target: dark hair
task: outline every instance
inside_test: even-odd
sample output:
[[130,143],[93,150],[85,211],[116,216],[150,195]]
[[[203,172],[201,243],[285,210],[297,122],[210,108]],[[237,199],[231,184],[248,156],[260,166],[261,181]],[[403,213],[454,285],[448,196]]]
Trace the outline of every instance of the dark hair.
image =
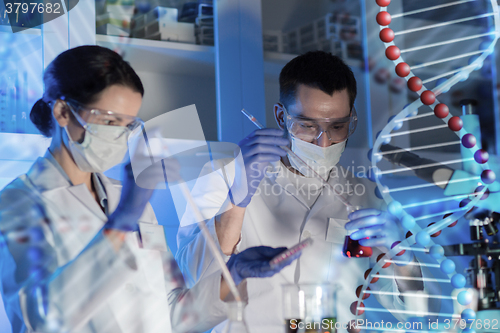
[[57,56],[48,66],[43,77],[45,89],[43,98],[37,101],[30,112],[30,119],[44,136],[51,137],[55,124],[49,103],[63,97],[72,99],[84,105],[95,102],[99,97],[100,93],[108,87],[114,85],[122,85],[128,87],[144,96],[144,89],[140,79],[130,65],[117,53],[109,49],[98,46],[81,46],[66,51]]
[[285,65],[280,74],[279,80],[280,86],[280,101],[286,106],[295,104],[296,93],[298,85],[302,84],[312,88],[316,88],[330,95],[336,92],[346,89],[348,93],[350,102],[350,106],[352,109],[357,93],[356,81],[352,71],[339,57],[323,51],[314,51],[300,55],[293,59]]

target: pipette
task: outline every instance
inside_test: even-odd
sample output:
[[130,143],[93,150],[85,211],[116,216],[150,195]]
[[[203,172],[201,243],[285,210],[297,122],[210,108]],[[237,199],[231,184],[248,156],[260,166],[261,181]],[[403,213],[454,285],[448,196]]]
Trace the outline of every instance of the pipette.
[[[323,185],[327,187],[336,194],[339,200],[348,208],[349,212],[353,212],[357,209],[346,199],[342,193],[331,185],[302,159],[296,154],[287,146],[279,146],[284,150],[290,155],[292,156],[302,164],[302,166],[308,169],[314,177],[318,179]],[[264,127],[254,116],[244,109],[240,111],[256,126],[260,129],[263,129]]]
[[[224,278],[234,298],[237,302],[241,302],[242,298],[226,264],[222,256],[221,250],[215,242],[211,234],[206,225],[205,220],[199,208],[194,199],[188,186],[179,174],[178,177],[177,184],[198,222],[198,226],[207,243],[208,247],[218,264]],[[168,146],[164,145],[162,148],[166,155],[171,155]],[[147,142],[148,151],[152,151]],[[164,182],[168,183],[167,178]]]

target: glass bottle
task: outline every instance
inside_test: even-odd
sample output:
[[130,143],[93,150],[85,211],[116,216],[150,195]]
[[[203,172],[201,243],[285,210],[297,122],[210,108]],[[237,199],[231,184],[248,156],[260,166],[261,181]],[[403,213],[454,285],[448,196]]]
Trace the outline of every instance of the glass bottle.
[[244,312],[244,306],[245,306],[243,302],[228,302],[228,318],[229,320],[222,333],[249,333],[243,314]]
[[288,284],[282,285],[283,316],[286,333],[336,333],[338,327],[337,320],[337,290],[340,288],[334,284],[328,283],[312,284],[306,283],[304,284]]
[[[363,246],[356,240],[351,239],[350,235],[358,230],[349,230],[347,235],[346,235],[342,251],[344,256],[351,258],[358,258],[369,257],[372,255],[373,251],[371,247]],[[348,214],[356,211],[362,208],[359,206],[355,206],[350,209],[348,207]]]

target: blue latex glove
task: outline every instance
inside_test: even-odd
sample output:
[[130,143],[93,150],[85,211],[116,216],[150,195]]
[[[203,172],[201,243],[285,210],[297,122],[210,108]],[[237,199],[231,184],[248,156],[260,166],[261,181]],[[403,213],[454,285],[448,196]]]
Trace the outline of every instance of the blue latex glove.
[[162,163],[163,168],[161,173],[158,172],[159,169],[152,165],[152,167],[145,170],[140,174],[141,182],[146,188],[138,186],[135,181],[131,163],[126,164],[123,171],[123,184],[120,201],[116,209],[110,216],[105,226],[106,229],[117,229],[125,232],[138,230],[138,220],[141,216],[154,191],[155,185],[161,182],[166,182],[165,175],[168,177],[167,181],[173,181],[179,177],[178,174],[180,166],[175,159],[165,159],[156,163]]
[[264,246],[255,247],[249,248],[238,254],[232,255],[227,264],[227,266],[236,284],[239,285],[245,278],[266,277],[270,277],[277,273],[290,264],[301,255],[301,251],[298,252],[288,260],[284,261],[278,265],[272,268],[269,263],[274,257],[287,249],[286,247],[275,248]]
[[[398,226],[399,219],[388,212],[384,212],[376,209],[363,209],[349,214],[350,221],[344,226],[348,230],[360,229],[350,235],[351,239],[358,240],[361,245],[370,247],[385,246],[389,251],[394,243],[403,239]],[[406,251],[404,255],[397,257],[403,261],[410,259],[410,251]]]
[[289,146],[289,139],[283,138],[284,130],[267,128],[255,131],[238,143],[243,157],[245,168],[247,185],[248,189],[247,196],[240,202],[236,205],[240,207],[246,207],[250,202],[265,174],[265,170],[269,163],[279,161],[281,157],[286,155],[286,152],[278,146]]

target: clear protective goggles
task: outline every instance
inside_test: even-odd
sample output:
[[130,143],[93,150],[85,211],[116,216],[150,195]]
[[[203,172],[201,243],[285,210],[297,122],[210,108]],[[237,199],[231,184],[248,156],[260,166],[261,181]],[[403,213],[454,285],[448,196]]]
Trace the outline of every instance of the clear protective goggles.
[[[85,130],[97,136],[101,137],[102,131],[97,131],[95,125],[113,126],[114,128],[112,138],[108,135],[101,138],[108,140],[116,140],[124,135],[128,137],[133,130],[144,125],[143,121],[137,117],[122,114],[111,111],[106,111],[98,109],[85,107],[73,100],[66,98],[62,98],[68,106],[77,120]],[[120,128],[120,130],[115,130],[116,128]],[[84,112],[79,113],[80,110]]]
[[349,116],[341,118],[309,118],[301,116],[291,116],[283,105],[283,107],[285,114],[285,121],[288,132],[295,137],[306,142],[312,142],[319,139],[324,132],[331,142],[340,142],[346,139],[355,131],[357,124],[357,114],[354,105]]

